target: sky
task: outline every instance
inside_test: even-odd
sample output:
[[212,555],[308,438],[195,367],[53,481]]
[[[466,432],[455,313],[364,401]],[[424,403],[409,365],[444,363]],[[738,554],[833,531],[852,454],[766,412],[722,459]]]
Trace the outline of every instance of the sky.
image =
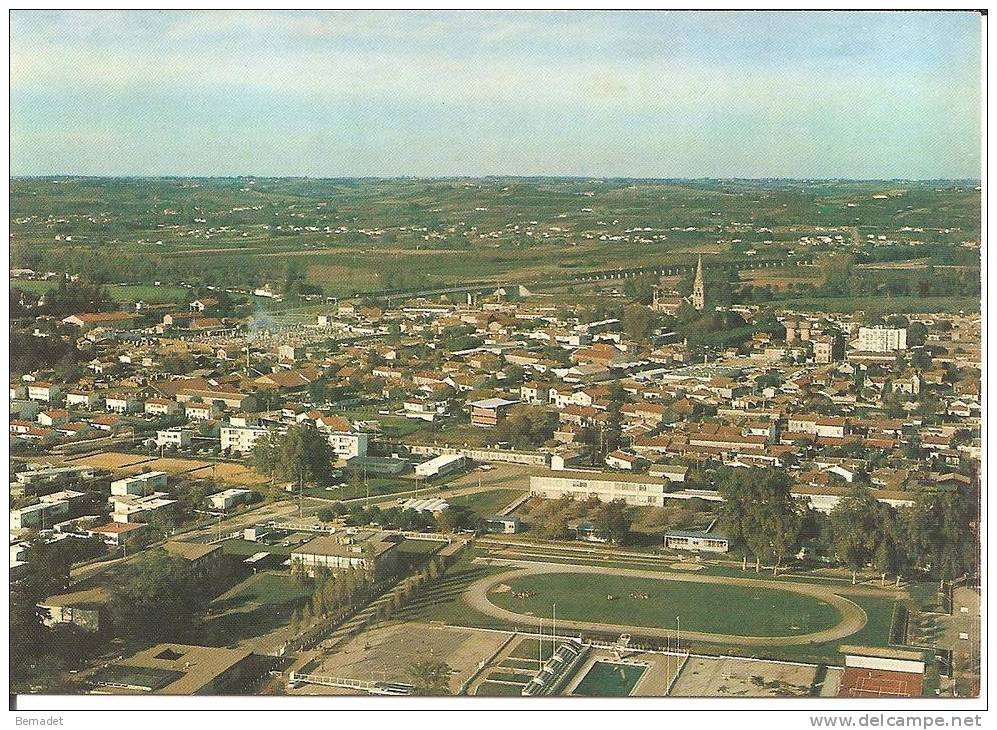
[[980,174],[980,15],[970,12],[827,12],[537,11],[519,12],[11,11],[11,175],[220,176],[440,176],[539,175],[603,177],[979,178]]

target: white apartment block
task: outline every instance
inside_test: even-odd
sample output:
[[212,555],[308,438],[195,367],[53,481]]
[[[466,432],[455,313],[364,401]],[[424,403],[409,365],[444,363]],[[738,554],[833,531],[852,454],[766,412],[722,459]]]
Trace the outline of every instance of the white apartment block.
[[788,417],[788,431],[794,433],[804,433],[818,437],[843,438],[848,432],[848,424],[846,419],[841,417],[796,415]]
[[193,433],[190,429],[176,428],[157,431],[155,442],[158,447],[172,446],[178,448],[185,448],[191,446]]
[[907,330],[903,328],[869,327],[860,327],[858,331],[857,348],[862,351],[875,352],[887,352],[907,349]]
[[223,451],[228,450],[243,453],[248,453],[252,451],[258,439],[268,433],[268,429],[255,427],[222,427],[220,430],[220,444]]
[[27,394],[29,400],[43,402],[54,402],[58,400],[62,392],[59,386],[48,383],[35,382],[28,385]]
[[368,434],[351,432],[328,432],[327,437],[329,443],[337,457],[347,459],[359,456],[366,456],[368,448],[368,443],[369,439]]

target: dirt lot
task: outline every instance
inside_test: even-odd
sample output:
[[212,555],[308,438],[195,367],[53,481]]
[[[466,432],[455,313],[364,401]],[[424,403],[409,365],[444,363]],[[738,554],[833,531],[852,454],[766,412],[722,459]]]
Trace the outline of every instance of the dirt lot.
[[[125,472],[137,473],[146,469],[166,472],[172,475],[187,474],[210,466],[210,462],[178,458],[168,458],[159,458],[139,464],[129,466],[124,468]],[[209,478],[210,468],[202,475]]]
[[195,473],[194,476],[201,477],[205,477],[212,476],[220,481],[236,484],[250,486],[260,484],[266,480],[255,471],[249,468],[238,464],[228,463],[216,463],[213,469],[209,467]]
[[786,664],[730,658],[690,657],[681,672],[671,692],[671,696],[693,697],[761,697],[806,696],[816,675],[816,666]]
[[[359,636],[327,656],[320,658],[310,673],[368,681],[390,681],[412,683],[408,671],[416,664],[423,661],[445,661],[454,670],[450,679],[451,692],[456,693],[462,684],[476,669],[479,663],[495,651],[508,639],[507,634],[411,623],[400,623],[373,630]],[[299,694],[319,693],[306,684],[294,693]]]
[[91,466],[97,468],[116,470],[124,469],[129,466],[147,463],[153,460],[148,456],[114,452],[95,454],[73,460],[70,463]]
[[163,471],[173,475],[189,475],[196,478],[213,478],[219,481],[244,486],[258,485],[265,480],[249,467],[239,464],[223,462],[216,463],[202,460],[170,457],[160,458],[116,452],[108,452],[86,456],[73,460],[67,460],[68,463],[87,465],[132,475],[148,470]]

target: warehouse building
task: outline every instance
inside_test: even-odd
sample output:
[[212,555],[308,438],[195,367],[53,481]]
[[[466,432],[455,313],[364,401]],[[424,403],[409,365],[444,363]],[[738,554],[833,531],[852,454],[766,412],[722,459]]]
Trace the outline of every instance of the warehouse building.
[[415,467],[415,474],[420,477],[428,479],[446,475],[457,472],[464,468],[468,461],[466,457],[458,454],[446,454],[438,456]]

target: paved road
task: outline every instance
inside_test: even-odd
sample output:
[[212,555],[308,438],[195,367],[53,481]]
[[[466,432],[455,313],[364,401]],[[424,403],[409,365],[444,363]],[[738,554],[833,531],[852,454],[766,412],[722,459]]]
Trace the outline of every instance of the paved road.
[[[825,586],[767,580],[679,574],[664,574],[656,571],[540,563],[519,563],[508,561],[517,568],[483,578],[472,584],[464,594],[464,599],[477,611],[514,624],[535,626],[537,619],[500,608],[487,599],[489,589],[499,583],[533,574],[555,573],[604,574],[610,572],[616,575],[663,580],[767,588],[795,592],[821,600],[835,607],[843,618],[838,624],[828,629],[795,636],[744,636],[705,632],[683,631],[682,636],[687,639],[707,642],[759,646],[786,646],[813,643],[822,643],[842,639],[860,630],[867,621],[866,614],[858,605],[838,595],[834,589]],[[676,632],[671,628],[633,626],[564,620],[559,620],[558,624],[567,628],[632,634],[662,638],[674,638]]]
[[[221,523],[221,531],[223,535],[251,525],[291,515],[297,513],[297,503],[279,502],[270,504],[263,504],[254,509],[223,519]],[[122,558],[74,567],[70,572],[71,582],[76,584],[83,580],[94,577],[110,567],[136,559],[143,551],[139,551]],[[209,525],[186,528],[171,535],[169,539],[176,540],[207,542],[217,538],[218,524],[214,522]]]

